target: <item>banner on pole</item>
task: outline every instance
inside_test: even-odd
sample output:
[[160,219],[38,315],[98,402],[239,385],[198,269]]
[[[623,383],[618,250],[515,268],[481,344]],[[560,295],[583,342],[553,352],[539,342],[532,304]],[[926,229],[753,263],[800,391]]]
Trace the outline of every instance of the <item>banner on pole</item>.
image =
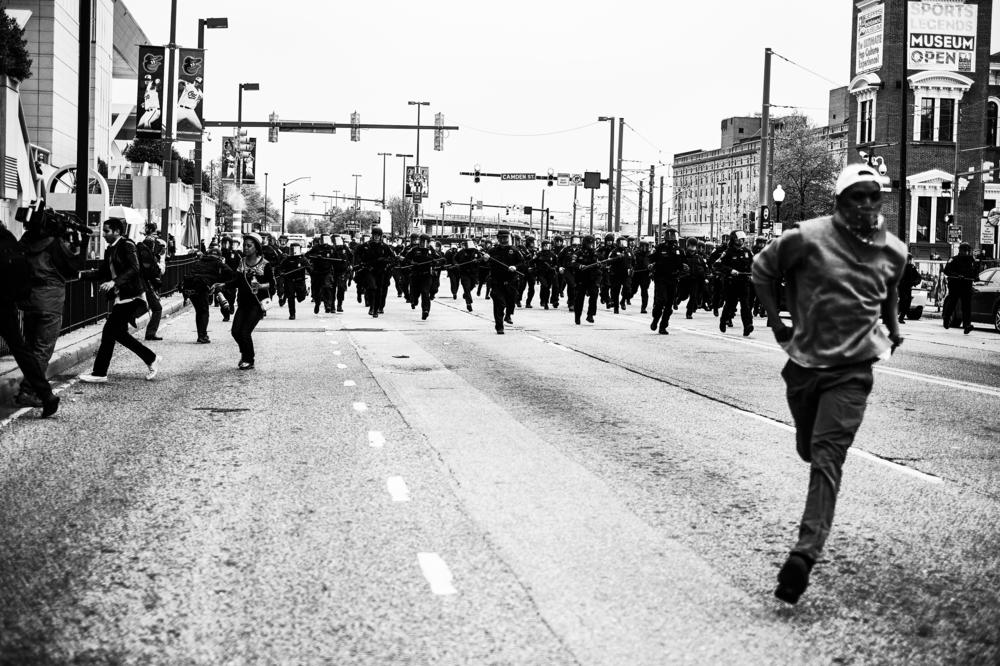
[[179,66],[176,112],[177,126],[177,136],[179,140],[197,141],[201,139],[204,123],[203,117],[204,73],[204,51],[200,49],[190,49],[186,48],[178,50]]
[[144,138],[161,138],[163,133],[162,112],[162,104],[164,85],[164,78],[165,48],[147,45],[139,47],[139,58],[136,115],[136,136]]
[[244,152],[241,164],[242,171],[241,180],[242,184],[255,184],[256,150],[256,137],[249,137],[247,140],[248,147]]
[[237,166],[238,162],[237,157],[238,144],[237,137],[231,136],[229,137],[223,137],[221,166],[222,180],[225,182],[235,182]]
[[[426,198],[429,194],[429,167],[421,166],[418,174],[415,166],[406,166],[406,184],[405,195],[411,197],[418,194]],[[418,203],[415,198],[414,203]]]

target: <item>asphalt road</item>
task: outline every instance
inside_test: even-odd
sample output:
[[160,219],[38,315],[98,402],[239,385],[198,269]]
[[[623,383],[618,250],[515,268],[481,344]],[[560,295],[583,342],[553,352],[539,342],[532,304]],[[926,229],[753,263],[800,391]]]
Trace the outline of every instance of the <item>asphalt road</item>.
[[286,318],[274,310],[257,330],[257,369],[239,373],[235,345],[213,312],[212,345],[195,345],[191,313],[171,319],[157,348],[164,358],[161,378],[145,383],[140,361],[118,351],[109,385],[82,385],[67,377],[59,417],[45,422],[21,413],[0,428],[0,663],[701,664],[732,663],[1000,663],[1000,334],[944,330],[938,321],[909,322],[901,352],[879,368],[864,425],[849,456],[832,537],[802,601],[792,608],[771,597],[777,570],[794,539],[809,472],[795,451],[779,372],[785,358],[760,321],[754,335],[720,334],[710,313],[673,317],[669,336],[655,335],[636,307],[616,316],[600,309],[596,325],[575,326],[568,311],[518,310],[507,336],[494,335],[488,301],[477,300],[472,314],[442,293],[426,322],[393,295],[385,316],[372,320],[352,299],[345,314]]

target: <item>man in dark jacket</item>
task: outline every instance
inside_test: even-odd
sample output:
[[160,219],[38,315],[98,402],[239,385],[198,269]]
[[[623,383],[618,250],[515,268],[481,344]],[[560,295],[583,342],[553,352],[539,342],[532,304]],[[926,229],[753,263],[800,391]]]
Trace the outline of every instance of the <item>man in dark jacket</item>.
[[[162,313],[162,307],[158,293],[160,286],[160,278],[149,275],[144,278],[146,303],[150,314],[145,333],[145,341],[159,341],[163,339],[157,335]],[[159,234],[157,226],[153,223],[148,223],[145,228],[145,237],[137,247],[141,268],[144,262],[159,265],[166,250],[166,244],[159,240]]]
[[[69,239],[53,235],[44,215],[33,215],[20,241],[31,269],[31,294],[18,304],[23,313],[23,327],[25,343],[29,352],[35,357],[43,375],[47,375],[48,364],[54,351],[61,329],[67,282],[77,278],[85,258],[80,246],[82,240],[75,236]],[[19,400],[26,404],[37,404],[41,396],[36,396],[28,382],[21,382]]]
[[276,274],[280,271],[284,291],[287,302],[289,314],[289,320],[294,320],[296,316],[296,304],[304,301],[306,297],[306,279],[310,266],[309,261],[302,255],[301,246],[296,242],[290,246],[290,254],[283,259],[281,264],[276,270]]
[[959,247],[959,254],[948,261],[943,270],[944,275],[948,277],[948,294],[945,299],[942,312],[944,328],[950,328],[954,314],[956,303],[960,304],[961,310],[960,314],[965,334],[970,333],[973,328],[971,317],[971,307],[972,285],[979,272],[979,267],[971,253],[971,246],[967,243],[961,243]]
[[543,240],[541,250],[531,258],[530,262],[532,274],[537,277],[540,285],[540,300],[544,309],[548,310],[551,301],[554,307],[558,307],[558,294],[556,290],[557,284],[556,279],[558,258],[552,249],[550,240]]
[[582,244],[576,251],[571,254],[570,266],[573,276],[573,290],[574,296],[573,307],[576,325],[580,324],[585,299],[588,299],[586,322],[595,323],[595,318],[602,271],[595,248],[595,240],[593,236],[587,235],[582,238]]
[[340,235],[333,237],[333,243],[330,253],[330,257],[332,264],[332,278],[336,312],[343,312],[343,302],[347,289],[349,277],[352,275],[354,258],[353,253]]
[[364,270],[364,276],[367,281],[365,292],[369,305],[369,315],[376,318],[383,313],[392,269],[397,261],[397,256],[393,248],[384,242],[382,229],[374,226],[371,231],[371,240],[359,246],[356,258],[356,264]]
[[686,314],[686,319],[692,319],[694,313],[700,306],[703,301],[708,275],[708,267],[706,259],[697,249],[698,241],[694,238],[689,238],[685,255],[690,272],[684,280],[684,295],[687,299]]
[[[50,384],[36,357],[31,353],[22,336],[19,324],[16,298],[27,294],[17,292],[30,290],[29,275],[22,275],[18,278],[24,283],[18,286],[12,283],[16,276],[0,275],[0,337],[5,342],[23,375],[25,385],[31,393],[26,393],[22,390],[17,397],[17,404],[32,407],[41,405],[43,417],[51,416],[58,408],[60,398],[54,395]],[[0,222],[0,255],[13,256],[23,251],[14,235]]]
[[215,285],[227,282],[234,277],[234,273],[222,260],[217,248],[213,246],[207,253],[200,255],[198,259],[188,270],[184,278],[183,287],[183,293],[190,300],[195,311],[195,319],[197,334],[197,343],[206,344],[211,342],[208,331],[211,297]]
[[422,319],[426,320],[430,312],[434,277],[433,273],[436,266],[443,260],[431,245],[431,237],[427,234],[420,234],[418,241],[418,245],[407,252],[403,269],[408,273],[409,291],[409,301],[413,310],[420,304],[422,313]]
[[511,245],[511,236],[509,230],[502,229],[496,233],[498,244],[482,255],[489,265],[495,327],[497,334],[504,334],[504,322],[511,324],[517,296],[518,276],[525,268],[525,260],[522,254]]
[[677,229],[669,228],[664,233],[665,241],[658,246],[650,257],[650,268],[654,285],[654,299],[650,329],[664,335],[668,334],[668,326],[678,288],[678,281],[689,273],[689,267],[685,256],[679,246]]
[[148,368],[146,379],[151,381],[158,375],[159,356],[132,337],[128,330],[129,322],[145,311],[144,293],[145,287],[139,273],[139,266],[135,243],[123,237],[126,227],[125,219],[109,218],[103,224],[103,236],[108,246],[105,251],[104,260],[97,274],[100,285],[100,292],[111,300],[113,305],[104,325],[101,341],[91,373],[80,375],[80,380],[87,383],[104,383],[108,381],[107,374],[115,345],[119,343],[140,357]]
[[736,231],[731,234],[729,246],[718,260],[717,264],[721,273],[726,276],[725,291],[725,303],[720,318],[720,331],[724,333],[729,323],[735,315],[737,305],[739,305],[743,328],[743,335],[748,336],[754,331],[751,303],[751,296],[753,289],[750,278],[754,255],[745,245],[747,235],[742,231]]
[[334,284],[332,247],[329,243],[329,236],[323,235],[318,243],[307,252],[306,257],[311,267],[311,287],[314,304],[314,314],[318,314],[322,306],[325,313],[333,313],[335,308],[335,291]]
[[474,240],[469,239],[465,242],[465,246],[454,255],[455,272],[459,275],[467,311],[472,312],[472,291],[476,285],[482,259],[482,255]]
[[639,241],[638,248],[634,254],[634,270],[632,280],[631,293],[630,298],[634,297],[636,291],[639,291],[641,296],[641,314],[646,314],[649,300],[649,296],[648,291],[651,279],[650,268],[650,259],[652,252],[649,240],[644,237]]
[[914,287],[919,286],[922,282],[922,278],[919,272],[913,263],[913,256],[908,254],[903,276],[900,281],[898,288],[899,300],[899,323],[903,324],[910,309],[912,301],[912,291]]
[[[242,261],[242,253],[234,244],[231,238],[226,237],[222,239],[221,246],[221,257],[223,261],[232,271],[236,271],[239,267]],[[236,290],[226,287],[221,290],[222,295],[225,300],[229,304],[228,308],[223,309],[223,322],[229,322],[232,311],[236,304]]]

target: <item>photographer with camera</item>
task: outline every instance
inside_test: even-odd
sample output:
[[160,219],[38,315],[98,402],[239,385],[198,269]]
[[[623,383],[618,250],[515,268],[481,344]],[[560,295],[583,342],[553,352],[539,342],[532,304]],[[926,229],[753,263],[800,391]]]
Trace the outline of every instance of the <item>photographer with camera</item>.
[[120,218],[108,218],[103,225],[103,237],[107,244],[103,262],[97,273],[101,293],[112,301],[112,309],[105,321],[100,344],[95,360],[92,373],[80,375],[80,380],[86,383],[106,383],[108,371],[116,342],[138,355],[149,369],[145,379],[152,381],[157,376],[160,357],[129,334],[128,324],[146,311],[145,286],[140,275],[140,267],[135,242],[123,236],[126,229],[126,221]]
[[[82,249],[89,241],[90,230],[68,215],[44,208],[34,211],[28,208],[20,208],[15,218],[24,225],[25,231],[20,240],[30,268],[30,293],[18,303],[24,315],[24,337],[29,353],[35,358],[44,378],[61,330],[67,282],[78,278],[85,259]],[[42,406],[44,396],[36,394],[26,376],[16,400],[23,405]]]
[[[53,394],[51,386],[36,359],[30,352],[22,337],[16,301],[28,296],[30,288],[30,268],[22,247],[12,233],[0,221],[0,338],[6,343],[24,378],[24,384],[30,388],[32,396],[37,398],[43,408],[42,417],[48,417],[55,413],[59,404],[59,398]],[[18,401],[21,406],[35,406],[34,401],[26,403]]]
[[140,275],[145,285],[145,295],[150,314],[145,333],[145,341],[159,341],[163,339],[157,335],[162,313],[162,307],[158,292],[162,284],[162,278],[164,266],[163,257],[167,246],[159,237],[156,224],[150,223],[145,226],[145,238],[136,246],[140,269]]

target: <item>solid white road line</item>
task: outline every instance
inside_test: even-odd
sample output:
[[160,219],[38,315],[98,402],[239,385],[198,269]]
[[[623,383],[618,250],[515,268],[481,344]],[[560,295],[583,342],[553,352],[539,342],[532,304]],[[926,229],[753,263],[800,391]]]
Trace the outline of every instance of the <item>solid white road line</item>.
[[368,431],[368,438],[369,446],[375,448],[382,448],[385,443],[385,438],[382,432],[378,431]]
[[340,363],[338,363],[336,367],[339,369],[345,369],[348,367],[344,364]]
[[452,586],[452,575],[447,565],[441,557],[435,553],[418,553],[418,563],[426,580],[430,585],[432,593],[438,595],[447,595],[456,594],[457,590]]
[[394,476],[387,479],[387,489],[391,497],[394,502],[409,502],[410,500],[408,489],[403,478],[399,476]]
[[368,407],[366,403],[362,402],[354,402],[352,406],[354,410],[360,413],[361,412],[367,411]]
[[342,383],[344,387],[352,387],[357,386],[355,382],[351,380],[346,380]]

